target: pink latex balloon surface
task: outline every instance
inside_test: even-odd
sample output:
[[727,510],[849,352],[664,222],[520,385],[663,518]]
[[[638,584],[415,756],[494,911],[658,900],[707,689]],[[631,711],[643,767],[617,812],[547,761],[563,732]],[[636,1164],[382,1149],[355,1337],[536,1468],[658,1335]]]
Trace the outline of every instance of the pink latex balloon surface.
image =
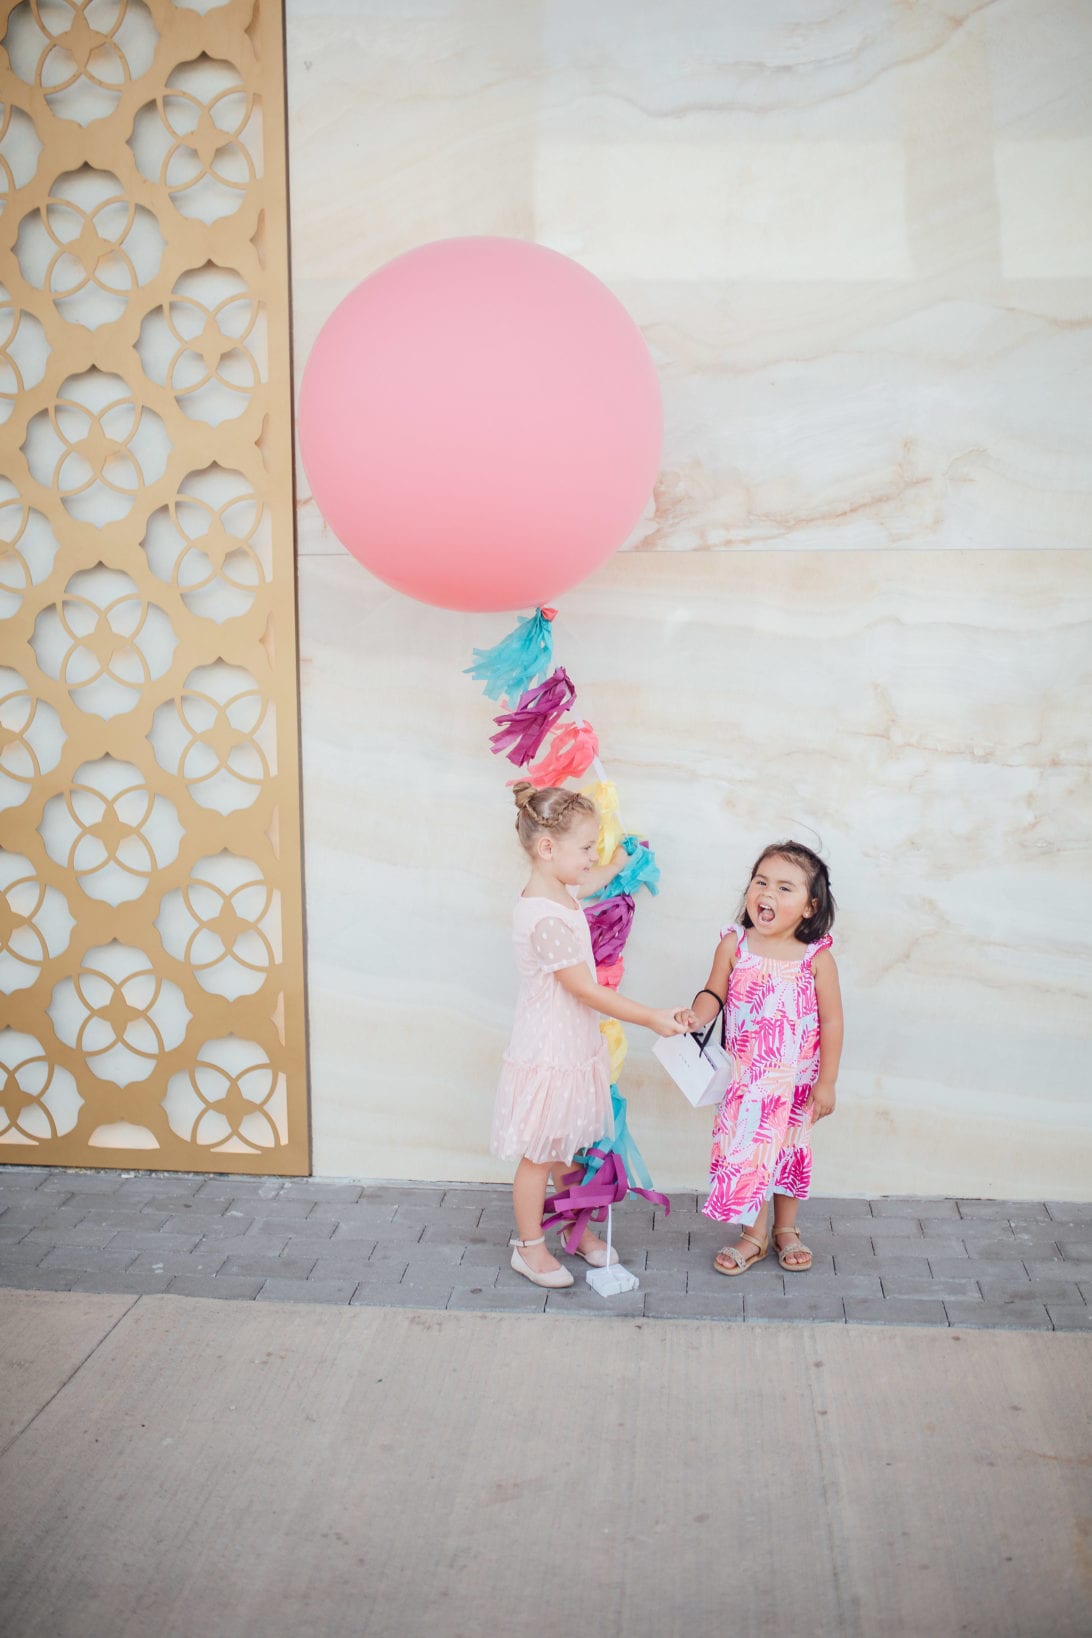
[[583,578],[618,548],[638,521],[656,479],[662,435],[661,401],[654,367],[641,334],[617,298],[591,274],[564,256],[534,244],[501,238],[463,238],[429,244],[401,256],[367,278],[342,301],[321,330],[304,371],[298,414],[301,453],[315,502],[339,540],[374,574],[413,598],[453,609],[479,611],[523,609],[552,600]]

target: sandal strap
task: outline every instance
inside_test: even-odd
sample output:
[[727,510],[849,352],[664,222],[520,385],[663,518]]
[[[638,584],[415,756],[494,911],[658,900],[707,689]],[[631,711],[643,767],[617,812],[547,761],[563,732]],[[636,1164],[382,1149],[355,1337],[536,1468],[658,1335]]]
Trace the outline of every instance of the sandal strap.
[[545,1243],[545,1234],[535,1239],[525,1240],[515,1239],[510,1241],[510,1245],[522,1249],[524,1249]]
[[[745,1254],[737,1245],[723,1247],[717,1256],[722,1259],[727,1259],[733,1262],[738,1269],[742,1270],[753,1262],[759,1260],[757,1256]],[[739,1239],[746,1240],[757,1248],[759,1253],[764,1254],[767,1247],[762,1241],[742,1230]]]
[[782,1227],[776,1227],[771,1231],[775,1239],[778,1235],[789,1234],[794,1234],[801,1241],[800,1231],[794,1226],[786,1226]]
[[735,1246],[728,1246],[721,1249],[716,1260],[730,1260],[739,1269],[746,1267],[750,1259]]

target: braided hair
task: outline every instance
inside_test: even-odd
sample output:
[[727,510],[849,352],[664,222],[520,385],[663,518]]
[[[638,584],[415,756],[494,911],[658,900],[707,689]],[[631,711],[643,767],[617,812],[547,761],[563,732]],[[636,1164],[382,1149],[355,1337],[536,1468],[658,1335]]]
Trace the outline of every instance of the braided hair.
[[593,801],[582,793],[561,787],[549,787],[538,789],[528,781],[518,781],[512,789],[518,812],[516,822],[517,835],[524,849],[530,853],[538,837],[543,834],[564,834],[582,816],[597,817],[597,810]]

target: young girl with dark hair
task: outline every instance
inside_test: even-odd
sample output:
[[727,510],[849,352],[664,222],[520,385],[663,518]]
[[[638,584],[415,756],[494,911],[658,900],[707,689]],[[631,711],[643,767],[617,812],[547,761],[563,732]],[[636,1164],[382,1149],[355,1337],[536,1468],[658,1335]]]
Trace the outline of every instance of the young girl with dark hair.
[[808,1197],[812,1160],[809,1138],[812,1123],[832,1113],[844,1029],[837,971],[830,947],[835,908],[827,866],[812,849],[791,841],[766,847],[754,865],[736,922],[723,929],[705,990],[700,991],[686,1020],[691,1029],[706,1028],[724,1006],[723,1043],[734,1059],[733,1078],[714,1120],[710,1194],[702,1210],[713,1220],[744,1225],[737,1241],[718,1252],[713,1265],[721,1274],[736,1276],[767,1255],[769,1210],[773,1202],[772,1236],[778,1261],[786,1272],[803,1272],[813,1260],[795,1225],[799,1201]]

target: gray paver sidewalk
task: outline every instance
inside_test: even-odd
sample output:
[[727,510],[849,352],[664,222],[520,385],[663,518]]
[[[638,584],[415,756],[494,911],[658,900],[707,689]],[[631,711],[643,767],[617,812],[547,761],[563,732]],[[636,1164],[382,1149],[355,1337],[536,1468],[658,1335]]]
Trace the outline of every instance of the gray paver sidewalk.
[[84,1292],[161,1293],[261,1301],[278,1300],[415,1308],[551,1312],[755,1322],[788,1321],[1073,1330],[1092,1324],[1092,1204],[905,1198],[856,1199],[814,1198],[801,1207],[799,1223],[815,1257],[811,1272],[785,1275],[771,1256],[738,1279],[719,1276],[710,1264],[727,1231],[701,1216],[696,1194],[674,1195],[669,1216],[634,1197],[615,1213],[615,1235],[625,1263],[641,1280],[639,1291],[610,1299],[599,1298],[580,1277],[586,1265],[574,1258],[575,1287],[547,1294],[510,1271],[506,1244],[512,1225],[509,1189],[475,1185],[364,1184],[323,1180],[62,1171],[0,1166],[0,1286]]

